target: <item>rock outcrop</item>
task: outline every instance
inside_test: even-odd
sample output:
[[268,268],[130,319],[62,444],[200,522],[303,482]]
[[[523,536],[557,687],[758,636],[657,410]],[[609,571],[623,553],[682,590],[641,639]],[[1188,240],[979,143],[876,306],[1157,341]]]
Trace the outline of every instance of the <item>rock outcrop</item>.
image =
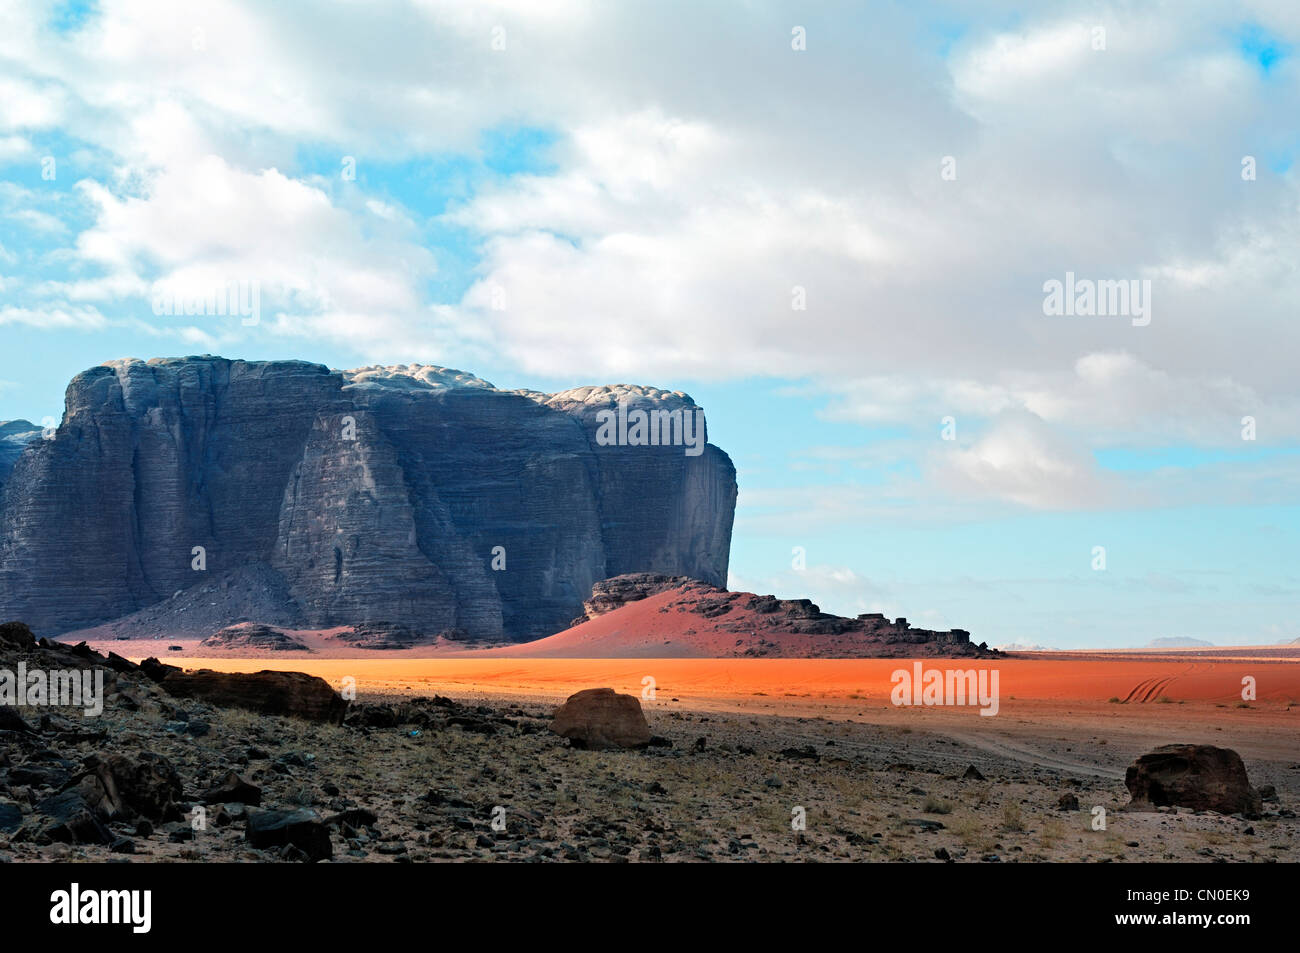
[[[704,441],[703,415],[687,395],[644,387],[590,387],[552,395],[501,391],[470,374],[425,366],[370,367],[346,372],[298,361],[244,362],[212,357],[113,361],[77,375],[68,388],[62,424],[51,435],[20,421],[0,435],[0,617],[19,617],[46,633],[86,629],[128,616],[159,631],[177,631],[171,623],[203,615],[200,632],[243,621],[309,629],[361,623],[416,628],[425,637],[528,640],[565,628],[596,581],[642,570],[725,583],[736,490],[734,468],[725,453]],[[664,446],[612,441],[600,429],[611,413],[633,409],[698,420],[696,431],[668,434]],[[668,437],[698,438],[693,446]]]
[[200,647],[206,649],[246,649],[277,652],[286,651],[308,651],[307,646],[279,629],[257,623],[240,623],[220,630],[200,643]]
[[0,421],[0,490],[2,490],[13,468],[26,446],[43,435],[43,429],[25,420],[13,420],[11,421]]
[[571,625],[577,625],[616,610],[631,602],[639,601],[665,591],[682,587],[695,587],[698,581],[686,576],[672,576],[660,573],[628,573],[597,582],[593,587],[591,595],[583,604],[584,615],[574,619]]
[[347,709],[347,702],[320,677],[297,672],[262,671],[254,673],[226,673],[209,670],[183,671],[171,666],[159,666],[165,671],[157,683],[173,697],[198,700],[219,707],[234,707],[269,715],[281,715],[337,724],[342,722]]
[[632,573],[597,582],[584,606],[586,615],[576,618],[569,629],[525,646],[496,651],[540,657],[894,657],[996,658],[1000,654],[983,643],[974,644],[967,630],[936,631],[912,626],[904,617],[891,621],[879,612],[847,617],[826,613],[809,599],[780,599],[773,595],[728,591],[707,582],[665,574]]
[[1128,767],[1124,781],[1132,797],[1129,809],[1139,810],[1162,806],[1182,806],[1197,810],[1211,810],[1226,814],[1258,815],[1262,808],[1262,795],[1251,786],[1241,757],[1234,750],[1207,745],[1172,744],[1160,747],[1140,757]]
[[612,688],[599,688],[580,691],[569,697],[556,711],[551,731],[570,740],[572,746],[587,749],[641,748],[649,744],[652,738],[638,699],[633,696],[616,693]]

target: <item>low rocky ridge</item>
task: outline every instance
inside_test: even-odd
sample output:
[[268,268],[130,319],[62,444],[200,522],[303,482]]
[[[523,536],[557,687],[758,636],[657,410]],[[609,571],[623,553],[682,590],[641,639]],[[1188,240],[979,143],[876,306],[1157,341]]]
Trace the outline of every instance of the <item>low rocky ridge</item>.
[[703,581],[668,574],[636,573],[622,575],[596,583],[582,615],[563,633],[522,646],[493,650],[493,654],[570,657],[667,657],[949,657],[994,658],[1002,656],[984,643],[972,644],[966,630],[936,631],[912,627],[904,617],[890,622],[883,614],[871,613],[849,618],[826,613],[808,599],[781,600],[772,595],[728,591]]

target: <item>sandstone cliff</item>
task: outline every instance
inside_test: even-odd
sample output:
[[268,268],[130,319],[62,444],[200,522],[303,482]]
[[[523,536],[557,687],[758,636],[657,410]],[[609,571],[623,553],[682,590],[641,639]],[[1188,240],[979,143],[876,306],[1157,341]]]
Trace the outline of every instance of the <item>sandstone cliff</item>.
[[619,406],[698,412],[687,395],[641,387],[585,388],[556,395],[500,391],[471,374],[415,365],[339,371],[301,361],[247,362],[208,357],[112,361],[78,375],[68,387],[64,419],[51,439],[33,439],[16,423],[21,450],[0,490],[0,618],[21,618],[48,635],[95,625],[166,602],[185,607],[213,588],[254,587],[206,608],[220,616],[227,602],[278,616],[249,620],[317,626],[377,623],[484,638],[528,639],[558,631],[579,612],[595,581],[634,570],[678,574],[725,585],[736,488],[734,467],[717,447],[610,445],[598,439],[597,414]]

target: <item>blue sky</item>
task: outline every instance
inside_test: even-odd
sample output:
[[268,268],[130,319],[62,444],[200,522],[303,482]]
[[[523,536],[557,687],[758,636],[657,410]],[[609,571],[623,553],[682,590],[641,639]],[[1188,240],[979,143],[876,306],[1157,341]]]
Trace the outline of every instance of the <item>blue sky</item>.
[[[732,555],[732,586],[813,598],[832,612],[883,611],[999,644],[1114,647],[1181,635],[1227,644],[1299,638],[1300,392],[1294,376],[1300,201],[1295,174],[1299,17],[1285,4],[1014,5],[1009,3],[856,6],[738,5],[449,4],[433,1],[359,9],[219,3],[199,12],[147,4],[11,4],[0,52],[0,419],[58,416],[69,377],[107,359],[211,352],[242,359],[298,358],[340,367],[416,361],[464,368],[501,386],[556,390],[585,383],[640,383],[688,391],[707,410],[711,437],[736,460],[741,490]],[[1045,315],[1044,283],[1065,276],[1151,284],[1152,318]],[[260,321],[153,313],[158,293],[195,297],[229,280],[259,285]]]

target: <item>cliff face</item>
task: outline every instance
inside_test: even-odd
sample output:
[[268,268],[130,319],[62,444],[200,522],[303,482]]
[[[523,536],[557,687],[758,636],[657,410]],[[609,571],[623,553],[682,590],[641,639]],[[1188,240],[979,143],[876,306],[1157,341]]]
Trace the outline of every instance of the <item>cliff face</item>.
[[599,579],[630,571],[666,571],[725,585],[736,484],[727,454],[710,445],[627,445],[601,436],[602,410],[652,408],[703,417],[687,396],[646,388],[587,388],[558,395],[500,391],[470,374],[418,365],[337,372],[305,362],[248,362],[204,357],[112,362],[77,375],[68,388],[65,417],[51,439],[27,439],[0,490],[0,617],[24,619],[44,635],[107,622],[228,574],[258,580],[263,593],[288,591],[282,613],[309,627],[378,622],[406,625],[430,635],[456,630],[472,638],[533,638],[565,628]]

